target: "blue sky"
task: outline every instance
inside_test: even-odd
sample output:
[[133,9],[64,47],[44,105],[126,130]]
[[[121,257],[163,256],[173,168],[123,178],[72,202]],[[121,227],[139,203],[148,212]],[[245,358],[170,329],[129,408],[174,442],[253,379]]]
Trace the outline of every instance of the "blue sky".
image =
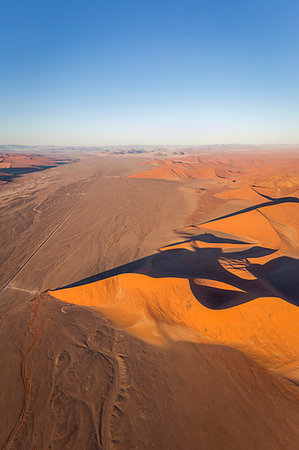
[[299,143],[299,2],[284,0],[209,0],[160,1],[152,0],[96,0],[0,0],[0,143],[76,145],[251,143]]

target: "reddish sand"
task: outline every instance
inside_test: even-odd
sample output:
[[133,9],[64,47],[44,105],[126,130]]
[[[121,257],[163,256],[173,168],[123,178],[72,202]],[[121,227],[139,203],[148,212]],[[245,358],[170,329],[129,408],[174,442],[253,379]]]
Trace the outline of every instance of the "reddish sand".
[[[168,254],[172,251],[192,253],[205,252],[206,268],[198,268],[198,275],[188,276],[188,268],[185,277],[153,277],[146,274],[125,273],[96,282],[67,289],[52,291],[51,295],[62,301],[100,308],[102,312],[135,336],[162,345],[165,340],[161,327],[163,323],[183,327],[196,333],[193,339],[204,342],[208,341],[237,348],[268,368],[299,382],[299,332],[298,328],[299,312],[297,306],[286,300],[277,287],[281,286],[284,293],[285,279],[296,270],[292,257],[299,256],[298,247],[299,201],[290,196],[280,200],[277,194],[284,188],[296,193],[298,178],[279,174],[290,163],[288,159],[273,159],[270,165],[264,167],[265,156],[247,157],[231,155],[217,158],[183,158],[175,160],[157,160],[152,163],[159,166],[134,176],[140,178],[188,179],[203,178],[222,178],[235,177],[240,187],[215,193],[215,197],[223,200],[234,199],[247,200],[252,206],[223,217],[179,230],[187,239],[160,249]],[[227,309],[211,309],[204,303],[220,295],[236,300],[229,300]],[[286,262],[279,274],[283,282],[271,284],[273,277],[271,263],[279,260]],[[298,159],[292,163],[291,172],[298,168]],[[269,196],[269,188],[276,197]],[[264,170],[257,174],[257,167]]]
[[[230,308],[216,311],[203,306],[194,295],[191,289],[189,280],[181,278],[154,278],[139,274],[128,273],[86,285],[50,292],[54,297],[66,302],[99,307],[105,314],[134,335],[157,343],[164,340],[159,330],[158,322],[179,325],[200,333],[198,339],[203,341],[208,338],[215,342],[231,346],[240,349],[268,368],[299,381],[298,365],[299,361],[299,332],[298,327],[299,309],[278,296],[258,296],[258,291],[250,302]],[[183,249],[194,251],[198,248],[222,249],[223,253],[218,257],[218,261],[225,270],[240,279],[234,286],[229,280],[225,282],[212,278],[194,278],[194,283],[228,295],[232,292],[246,293],[246,285],[240,281],[257,279],[247,266],[256,262],[264,264],[274,257],[272,252],[267,256],[249,257],[242,267],[242,251],[255,247],[273,250],[275,257],[287,254],[288,247],[285,243],[281,252],[276,252],[282,248],[281,235],[276,230],[288,223],[289,229],[296,233],[295,223],[299,223],[299,204],[285,204],[263,207],[262,212],[255,210],[217,220],[184,230],[199,234],[201,229],[217,232],[224,238],[232,237],[235,242],[219,244],[205,242],[195,239],[188,242],[163,248],[164,251]],[[240,252],[241,260],[235,255],[233,259],[224,257],[226,251]],[[281,276],[286,276],[282,271]]]
[[[299,185],[298,170],[299,172],[299,161],[296,154],[285,152],[283,156],[279,153],[274,155],[266,155],[262,153],[245,154],[233,152],[228,155],[220,153],[214,154],[203,154],[198,157],[194,156],[184,156],[180,158],[153,160],[146,164],[158,166],[144,172],[138,173],[131,176],[137,178],[174,179],[179,180],[207,178],[205,179],[222,179],[232,180],[250,185],[259,184],[260,186],[273,187],[280,189],[292,188]],[[269,159],[271,159],[271,163],[269,165]]]
[[0,156],[0,168],[24,167],[47,166],[56,165],[56,161],[54,158],[45,156],[32,154],[6,153],[2,153]]
[[[218,153],[152,161],[154,168],[129,178],[139,165],[139,159],[106,157],[100,162],[88,153],[84,162],[51,170],[51,176],[41,173],[28,175],[28,182],[3,187],[3,201],[8,213],[2,231],[5,285],[1,304],[0,357],[1,407],[6,416],[0,423],[0,443],[3,448],[112,449],[278,449],[297,449],[299,438],[299,308],[299,217],[298,156],[286,153]],[[4,164],[29,164],[28,157],[23,156]],[[171,181],[148,180],[157,177]]]
[[[206,308],[198,302],[191,291],[189,281],[185,279],[175,278],[153,278],[137,274],[125,274],[87,285],[51,292],[52,296],[65,302],[99,307],[102,312],[128,331],[137,336],[155,343],[163,343],[163,335],[159,329],[159,322],[182,326],[199,333],[196,336],[199,342],[211,342],[224,344],[240,349],[267,367],[285,375],[292,374],[299,382],[299,373],[295,372],[298,367],[299,355],[298,343],[299,339],[299,332],[298,328],[299,314],[298,308],[278,298],[257,298],[253,301],[231,308],[217,311]],[[235,290],[231,285],[224,286],[214,281],[212,286],[217,289]],[[201,279],[196,282],[201,283]]]
[[137,178],[148,178],[159,179],[178,180],[182,180],[204,178],[209,178],[213,179],[216,177],[214,168],[200,163],[194,163],[184,162],[180,160],[163,160],[159,165],[159,166],[144,172],[131,176]]
[[252,188],[248,187],[242,187],[244,188],[240,188],[230,189],[231,190],[221,192],[215,195],[216,198],[227,199],[244,199],[256,204],[264,202],[264,198],[260,195],[258,191]]
[[0,182],[4,183],[13,179],[21,174],[36,170],[41,170],[50,167],[54,167],[60,164],[68,162],[68,160],[64,160],[60,161],[51,157],[33,154],[7,153],[2,153],[0,156]]

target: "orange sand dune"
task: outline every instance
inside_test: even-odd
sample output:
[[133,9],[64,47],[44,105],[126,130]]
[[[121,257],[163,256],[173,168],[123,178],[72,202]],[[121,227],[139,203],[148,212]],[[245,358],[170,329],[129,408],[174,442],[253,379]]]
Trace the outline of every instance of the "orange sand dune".
[[215,172],[215,168],[199,164],[183,163],[179,161],[175,162],[176,161],[165,161],[163,165],[135,175],[133,175],[130,177],[139,178],[166,179],[171,180],[183,180],[192,179],[207,178],[207,179],[216,177]]
[[[252,205],[242,210],[180,230],[183,239],[179,242],[163,247],[159,253],[150,257],[139,270],[118,272],[112,276],[89,283],[49,292],[52,296],[62,301],[97,308],[118,325],[137,337],[158,345],[168,345],[170,334],[173,339],[184,340],[188,330],[188,340],[221,344],[240,350],[267,368],[299,383],[299,320],[297,280],[299,250],[298,246],[299,202],[295,194],[287,196],[286,192],[297,192],[294,170],[298,167],[298,161],[294,161],[291,177],[282,175],[289,160],[274,157],[270,165],[266,163],[265,155],[243,157],[238,155],[219,155],[213,159],[209,154],[198,157],[154,161],[155,168],[133,176],[139,178],[160,178],[180,180],[201,178],[232,178],[240,182],[236,189],[227,190],[227,180],[222,184],[224,191],[215,193],[213,197],[224,200],[237,199],[249,201]],[[265,180],[258,185],[255,180]]]
[[0,169],[6,169],[11,167],[11,163],[9,162],[0,162]]
[[249,187],[242,187],[244,188],[239,188],[233,189],[219,193],[213,195],[217,198],[226,199],[241,199],[248,200],[253,203],[263,203],[265,200],[263,196],[253,189]]
[[[259,205],[223,217],[181,230],[185,240],[162,248],[156,259],[150,260],[145,271],[138,273],[123,273],[91,283],[50,292],[52,296],[65,302],[100,308],[103,313],[132,334],[156,344],[166,345],[164,324],[182,328],[194,332],[192,339],[199,341],[210,342],[233,347],[242,351],[266,367],[299,382],[299,311],[297,306],[296,275],[298,268],[298,244],[299,202],[295,199],[269,200],[249,188],[240,188],[233,191],[222,193],[222,197],[246,198]],[[172,332],[181,340],[183,333]],[[174,269],[172,277],[163,274],[170,273]]]
[[283,204],[276,205],[269,207],[261,208],[260,211],[267,219],[273,228],[279,236],[281,243],[281,253],[286,254],[290,254],[296,257],[299,257],[299,203],[285,203]]
[[259,182],[258,186],[264,187],[281,188],[294,188],[299,187],[299,177],[294,175],[293,176],[288,173],[280,173],[282,174],[275,175],[265,180],[265,179]]
[[263,213],[258,210],[254,210],[209,222],[204,223],[196,228],[202,228],[217,231],[238,237],[254,244],[260,245],[264,247],[277,250],[281,244],[280,239],[277,233],[273,228]]
[[[128,273],[86,285],[78,286],[73,288],[51,291],[51,295],[64,302],[97,307],[118,324],[139,337],[155,343],[163,343],[163,335],[159,326],[160,322],[184,327],[197,333],[197,340],[215,342],[238,348],[269,368],[287,376],[291,375],[299,381],[299,376],[297,372],[299,360],[299,350],[298,346],[299,334],[298,326],[299,316],[298,308],[278,298],[258,298],[248,303],[224,310],[210,310],[204,306],[193,296],[188,279],[172,278],[152,278],[144,275]],[[224,288],[219,284],[219,290]]]
[[202,154],[199,156],[184,156],[180,158],[155,160],[145,163],[159,166],[147,171],[133,175],[131,177],[140,178],[177,179],[195,179],[206,178],[231,179],[236,182],[245,184],[245,186],[257,185],[256,186],[275,188],[277,190],[291,189],[298,186],[299,159],[292,154],[278,155],[271,155],[271,163],[266,155],[257,153],[247,154],[237,153],[231,154],[218,153],[206,154]]
[[72,161],[68,159],[58,160],[47,156],[41,155],[31,154],[9,153],[2,153],[0,156],[0,167],[1,171],[0,176],[0,182],[5,183],[12,180],[22,174],[57,166],[57,165]]
[[6,153],[2,153],[0,156],[0,167],[13,168],[13,167],[18,168],[22,167],[43,166],[51,165],[56,166],[56,160],[52,158],[45,156],[39,155]]
[[[0,423],[1,444],[6,448],[136,448],[270,449],[298,447],[299,319],[299,256],[298,239],[299,211],[298,188],[294,179],[297,162],[286,155],[269,159],[268,155],[208,153],[199,156],[153,161],[155,167],[142,176],[181,180],[180,189],[177,183],[128,180],[126,176],[131,165],[115,171],[108,156],[109,175],[102,178],[102,167],[94,172],[95,159],[89,160],[86,172],[82,163],[66,184],[59,179],[69,175],[66,169],[43,180],[40,197],[35,198],[37,182],[25,184],[24,197],[17,188],[16,207],[10,218],[27,217],[42,229],[36,241],[28,241],[28,231],[22,241],[32,252],[13,261],[14,274],[4,293],[2,335],[1,397],[6,416]],[[198,207],[185,221],[171,211],[183,211],[185,196],[175,194],[197,189]],[[164,228],[164,222],[177,228],[188,223],[192,225],[169,235]],[[59,285],[73,283],[63,288],[35,294],[39,290]],[[162,245],[166,234],[170,242],[156,253],[153,249]],[[214,180],[195,182],[199,177],[210,177]],[[48,194],[45,187],[48,178],[52,179]],[[60,225],[50,221],[57,214]],[[288,164],[291,176],[284,176]],[[18,161],[27,165],[26,157]]]
[[[283,238],[284,244],[289,243],[288,247],[296,248],[298,244],[299,228],[299,199],[294,195],[294,200],[290,199],[280,202],[273,202],[262,199],[264,202],[258,204],[256,209],[249,208],[243,212],[242,211],[222,218],[207,222],[194,226],[185,228],[181,231],[188,234],[194,235],[198,229],[207,229],[219,232],[223,234],[236,236],[243,239],[248,242],[257,243],[265,247],[276,249],[280,248],[281,244],[281,238]],[[250,192],[249,190],[239,189],[235,190],[242,194]],[[224,197],[229,196],[231,191],[226,191]]]

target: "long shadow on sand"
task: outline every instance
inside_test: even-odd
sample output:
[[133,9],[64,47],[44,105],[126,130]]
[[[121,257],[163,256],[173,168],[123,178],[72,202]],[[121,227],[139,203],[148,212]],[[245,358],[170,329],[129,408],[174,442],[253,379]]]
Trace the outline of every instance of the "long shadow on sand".
[[[276,258],[265,264],[251,264],[247,258],[259,258],[273,254],[276,250],[259,246],[253,246],[248,242],[238,240],[231,238],[219,237],[211,233],[205,233],[194,235],[187,233],[180,234],[184,240],[168,246],[165,250],[141,259],[92,276],[60,288],[64,289],[88,284],[125,273],[134,273],[143,274],[154,278],[169,277],[184,278],[189,280],[191,290],[196,299],[206,307],[213,309],[225,309],[245,303],[260,297],[278,297],[299,307],[299,260],[285,256]],[[275,199],[265,196],[269,201],[215,219],[210,222],[238,215],[268,206],[278,205],[284,203],[299,203],[299,199],[295,197],[286,197]],[[192,241],[200,241],[211,245],[211,247],[201,248],[192,245]],[[192,250],[182,248],[170,248],[179,244],[189,244]],[[220,244],[233,245],[230,252],[228,246],[224,253]]]
[[8,182],[12,181],[17,178],[25,174],[36,172],[39,172],[56,166],[54,165],[50,165],[48,166],[42,166],[15,168],[10,168],[0,169],[1,171],[0,176],[0,180]]
[[52,168],[72,162],[72,160],[67,160],[65,161],[59,161],[54,163],[56,164],[46,165],[39,165],[27,167],[18,167],[6,168],[0,169],[0,181],[4,181],[9,182],[14,180],[15,179],[20,177],[25,174],[43,171]]
[[271,201],[262,203],[243,209],[236,212],[232,213],[219,217],[218,217],[207,222],[203,222],[201,225],[212,222],[231,217],[240,215],[241,214],[259,209],[265,207],[277,205],[285,203],[299,203],[299,198],[295,197],[281,197],[283,198],[273,199]]
[[[221,248],[194,248],[194,250],[180,249],[166,250],[118,267],[92,276],[60,288],[64,289],[88,284],[125,273],[134,273],[143,274],[154,278],[169,277],[185,278],[189,280],[191,290],[196,299],[205,306],[212,309],[221,309],[228,308],[245,303],[260,297],[279,297],[299,307],[299,261],[293,258],[287,257],[277,258],[266,264],[250,264],[246,258],[251,257],[257,258],[276,251],[261,247],[254,247],[247,250],[238,252],[224,253]],[[246,267],[247,271],[254,275],[255,279],[245,279],[226,269],[222,264],[223,259],[237,269]],[[210,286],[208,281],[217,282],[219,287]],[[201,280],[206,280],[202,285]]]

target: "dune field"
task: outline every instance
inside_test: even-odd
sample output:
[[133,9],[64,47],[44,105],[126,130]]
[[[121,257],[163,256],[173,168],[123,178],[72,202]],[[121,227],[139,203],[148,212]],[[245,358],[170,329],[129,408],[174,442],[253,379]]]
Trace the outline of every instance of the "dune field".
[[23,174],[48,169],[46,168],[54,167],[58,165],[65,164],[72,162],[72,160],[68,158],[59,159],[42,155],[34,154],[12,153],[0,153],[0,184],[9,182]]
[[55,166],[42,172],[29,173],[0,187],[4,214],[1,226],[2,246],[0,356],[2,368],[0,402],[5,418],[0,425],[1,448],[107,449],[298,449],[299,436],[299,152],[281,149],[274,151],[194,151],[178,156],[92,154],[88,152],[66,154],[74,163]]

